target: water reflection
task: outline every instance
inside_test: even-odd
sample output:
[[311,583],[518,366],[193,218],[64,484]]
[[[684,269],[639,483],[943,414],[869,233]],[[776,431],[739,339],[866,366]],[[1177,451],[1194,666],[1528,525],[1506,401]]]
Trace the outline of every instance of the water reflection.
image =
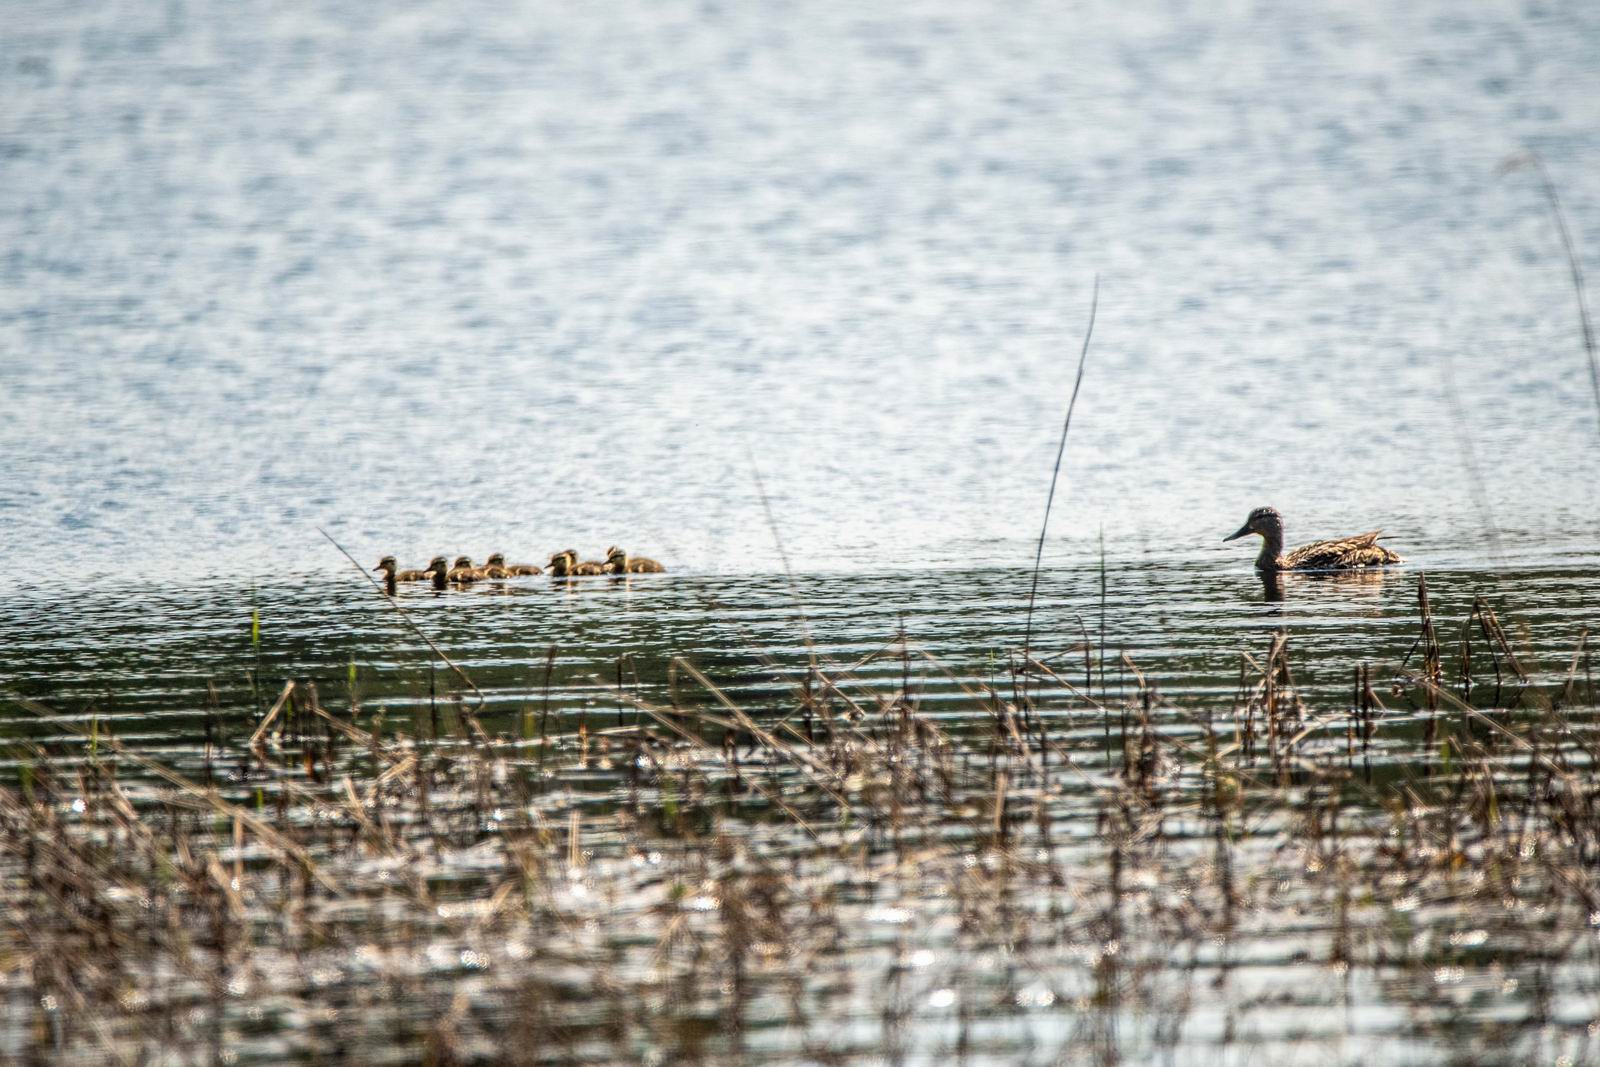
[[1283,601],[1298,588],[1303,596],[1334,596],[1351,604],[1366,599],[1376,602],[1383,599],[1385,583],[1398,578],[1391,568],[1365,568],[1341,571],[1258,571],[1264,600],[1274,603]]

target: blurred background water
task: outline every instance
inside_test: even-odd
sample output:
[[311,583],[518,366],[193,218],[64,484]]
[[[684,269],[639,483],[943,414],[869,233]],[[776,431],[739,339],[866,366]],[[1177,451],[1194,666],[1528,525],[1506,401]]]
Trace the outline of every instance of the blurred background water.
[[91,579],[135,573],[154,582],[344,567],[314,528],[323,524],[360,554],[532,553],[620,542],[688,571],[772,571],[777,561],[751,470],[759,465],[787,548],[802,571],[1015,564],[1029,557],[1096,271],[1104,277],[1100,316],[1054,521],[1053,559],[1133,554],[1248,568],[1245,550],[1217,543],[1258,503],[1278,505],[1295,541],[1384,525],[1403,552],[1429,566],[1487,561],[1492,525],[1507,556],[1545,564],[1593,556],[1596,415],[1559,240],[1533,175],[1495,172],[1509,154],[1532,147],[1547,161],[1589,265],[1600,248],[1600,192],[1592,180],[1600,120],[1600,8],[1583,3],[1302,5],[913,2],[884,14],[857,4],[675,2],[231,5],[172,1],[9,4],[0,42],[0,556]]

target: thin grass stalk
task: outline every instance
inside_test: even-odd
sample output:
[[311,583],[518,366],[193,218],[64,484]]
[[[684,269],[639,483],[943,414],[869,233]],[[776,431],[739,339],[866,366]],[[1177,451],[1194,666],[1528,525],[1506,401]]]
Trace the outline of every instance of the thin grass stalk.
[[1094,282],[1089,319],[1082,344],[1079,363],[1063,426],[1037,545],[1026,616],[1022,662],[1026,665],[1031,651],[1031,629],[1038,584],[1042,566],[1042,553],[1047,534],[1049,520],[1075,404],[1080,390],[1098,308],[1099,273],[1096,273]]
[[1597,429],[1600,429],[1600,358],[1597,358],[1595,333],[1588,312],[1583,271],[1556,187],[1541,156],[1531,149],[1507,159],[1500,169],[1502,173],[1531,165],[1536,171],[1558,229],[1568,266],[1576,303],[1583,346],[1586,354],[1596,409]]

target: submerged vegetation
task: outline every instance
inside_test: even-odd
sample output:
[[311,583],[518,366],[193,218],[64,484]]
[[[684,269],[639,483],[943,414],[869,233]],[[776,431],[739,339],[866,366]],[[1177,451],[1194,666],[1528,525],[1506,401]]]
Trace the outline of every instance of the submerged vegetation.
[[[139,723],[12,691],[4,717],[12,768],[0,790],[0,995],[6,1000],[0,1054],[14,1062],[849,1062],[1151,1062],[1165,1056],[1226,1062],[1591,1062],[1600,1052],[1600,751],[1588,630],[1572,634],[1561,663],[1539,662],[1504,609],[1479,598],[1458,618],[1437,617],[1421,578],[1409,649],[1355,667],[1343,687],[1307,684],[1297,636],[1273,629],[1205,699],[1169,699],[1133,656],[1110,654],[1088,636],[975,666],[925,649],[905,630],[847,661],[806,637],[775,659],[754,649],[741,661],[645,654],[586,660],[554,647],[530,653],[533,681],[468,688],[455,673],[401,664],[379,678],[353,658],[341,673],[207,684],[197,743],[178,760],[142,739]],[[252,616],[251,660],[260,671],[260,616]]]

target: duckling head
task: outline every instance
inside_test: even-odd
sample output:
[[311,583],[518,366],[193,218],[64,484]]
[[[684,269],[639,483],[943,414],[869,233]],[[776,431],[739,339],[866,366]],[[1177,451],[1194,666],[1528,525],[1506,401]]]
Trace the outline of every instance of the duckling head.
[[379,562],[377,566],[372,569],[375,571],[391,571],[397,568],[396,558],[392,555],[385,555]]
[[1283,532],[1283,522],[1280,512],[1269,506],[1263,506],[1255,509],[1250,513],[1245,524],[1233,534],[1223,539],[1225,543],[1251,534],[1257,534],[1269,539],[1276,538],[1281,540]]
[[490,555],[486,560],[486,564],[490,566],[504,566],[505,561],[503,553],[497,552]]
[[622,548],[614,545],[608,548],[606,552],[607,561],[625,558],[627,554]]
[[471,568],[473,565],[469,557],[463,555],[456,558],[454,563],[454,567],[463,568]]

